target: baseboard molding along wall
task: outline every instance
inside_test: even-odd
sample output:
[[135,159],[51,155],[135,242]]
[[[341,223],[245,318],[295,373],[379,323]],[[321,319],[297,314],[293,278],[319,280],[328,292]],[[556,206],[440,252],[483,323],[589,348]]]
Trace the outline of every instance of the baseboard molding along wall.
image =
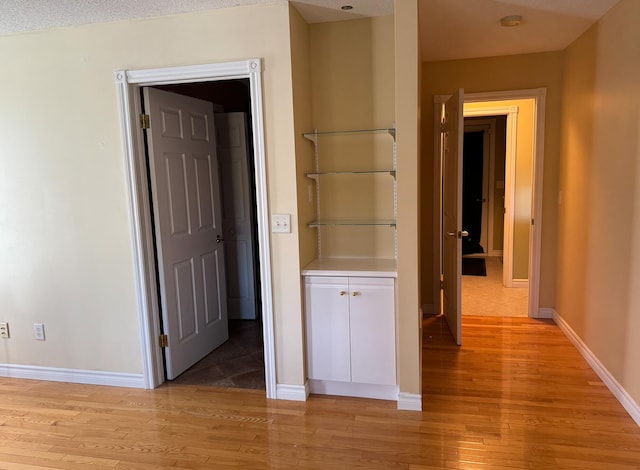
[[527,279],[513,279],[512,282],[511,287],[516,288],[528,288],[529,286],[529,280]]
[[0,376],[14,378],[39,380],[109,386],[139,388],[147,388],[143,374],[122,373],[73,369],[45,367],[26,365],[0,364]]
[[398,393],[397,410],[422,411],[422,397],[420,394],[416,394],[403,392]]
[[629,414],[639,427],[640,425],[640,407],[621,385],[573,330],[567,322],[552,308],[554,321],[578,350],[591,367],[605,384]]
[[296,401],[306,401],[308,397],[310,392],[308,382],[302,385],[276,384],[276,398],[278,399]]

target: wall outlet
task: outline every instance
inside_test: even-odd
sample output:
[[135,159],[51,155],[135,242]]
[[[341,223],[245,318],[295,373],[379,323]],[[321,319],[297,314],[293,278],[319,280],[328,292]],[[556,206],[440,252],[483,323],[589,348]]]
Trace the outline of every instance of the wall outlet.
[[0,322],[0,338],[10,338],[9,327],[8,323],[6,322]]
[[42,323],[34,323],[33,328],[34,332],[34,336],[36,340],[44,341],[45,339],[44,324]]
[[290,214],[272,214],[272,233],[290,233],[291,229]]

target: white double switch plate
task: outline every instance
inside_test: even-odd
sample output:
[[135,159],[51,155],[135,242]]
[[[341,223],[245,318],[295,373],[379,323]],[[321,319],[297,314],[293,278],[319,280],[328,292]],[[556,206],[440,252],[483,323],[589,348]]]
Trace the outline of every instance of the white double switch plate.
[[272,233],[291,233],[291,218],[290,214],[272,214]]

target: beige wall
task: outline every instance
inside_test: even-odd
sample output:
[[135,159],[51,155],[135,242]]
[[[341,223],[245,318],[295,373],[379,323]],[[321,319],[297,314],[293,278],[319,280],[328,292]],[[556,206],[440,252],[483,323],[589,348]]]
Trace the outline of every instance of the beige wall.
[[305,174],[314,170],[314,158],[313,145],[302,134],[313,129],[312,120],[311,91],[310,34],[309,26],[295,8],[290,4],[291,63],[292,71],[294,114],[294,122],[298,211],[298,225],[300,249],[300,262],[301,268],[311,262],[317,255],[317,233],[315,229],[309,228],[307,224],[316,218],[316,207],[314,197],[309,198],[309,192],[315,197],[315,188],[312,181]]
[[640,3],[635,0],[623,0],[566,50],[563,109],[560,189],[563,195],[559,211],[557,300],[556,310],[566,321],[636,402],[640,402],[640,370],[638,366],[640,343],[637,336],[640,329],[640,152],[640,33],[636,23],[640,15]]
[[516,147],[515,164],[515,178],[513,232],[513,247],[512,254],[513,264],[512,279],[528,279],[530,230],[532,191],[535,115],[535,99],[522,99],[472,103],[465,103],[464,108],[465,112],[470,111],[475,111],[491,107],[505,108],[510,107],[517,107]]
[[[312,106],[312,125],[306,131],[316,129],[320,131],[384,128],[392,127],[395,120],[394,97],[394,29],[393,16],[310,24],[310,42]],[[320,176],[320,216],[326,219],[394,219],[393,178],[388,175]],[[393,139],[387,133],[377,134],[360,134],[351,136],[319,137],[319,171],[385,170],[393,168]],[[389,227],[322,227],[314,230],[321,231],[321,257],[394,258],[394,229]],[[308,180],[307,185],[311,184],[315,195],[315,184]]]
[[555,298],[556,226],[557,210],[557,178],[560,147],[560,130],[563,52],[544,53],[490,58],[423,63],[422,131],[421,210],[421,267],[422,281],[420,287],[424,304],[433,303],[433,263],[432,259],[433,229],[433,96],[441,94],[449,94],[459,88],[464,88],[465,93],[541,88],[547,88],[546,109],[543,205],[540,295],[540,307],[554,306]]
[[[271,212],[291,213],[296,227],[297,201],[288,3],[281,2],[266,6],[242,7],[0,37],[0,53],[6,73],[0,74],[0,89],[12,91],[3,96],[0,132],[1,171],[0,176],[0,319],[11,324],[12,338],[1,342],[0,363],[140,373],[141,363],[138,317],[136,307],[126,184],[114,70],[197,64],[254,57],[264,57],[264,97],[267,155],[268,193]],[[277,371],[279,383],[302,384],[304,379],[300,280],[297,231],[272,236],[272,245]],[[46,324],[47,341],[37,342],[32,339],[32,323],[36,321]]]
[[397,283],[398,369],[400,392],[415,394],[421,394],[421,324],[420,306],[419,237],[419,208],[420,132],[419,97],[420,89],[420,64],[418,28],[418,0],[404,0],[395,4],[395,72],[396,76],[395,97],[396,109],[398,169],[398,278]]

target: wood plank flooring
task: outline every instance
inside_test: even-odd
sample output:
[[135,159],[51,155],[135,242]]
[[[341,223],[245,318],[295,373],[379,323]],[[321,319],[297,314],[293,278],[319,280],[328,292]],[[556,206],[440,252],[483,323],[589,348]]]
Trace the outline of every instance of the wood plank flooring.
[[549,322],[518,318],[465,317],[463,324],[463,347],[455,347],[440,317],[431,317],[424,321],[423,412],[397,411],[395,402],[335,397],[312,396],[307,403],[266,400],[262,391],[229,389],[170,384],[153,391],[0,378],[0,469],[224,469],[231,468],[262,469],[499,469],[640,469],[640,430],[555,325]]

